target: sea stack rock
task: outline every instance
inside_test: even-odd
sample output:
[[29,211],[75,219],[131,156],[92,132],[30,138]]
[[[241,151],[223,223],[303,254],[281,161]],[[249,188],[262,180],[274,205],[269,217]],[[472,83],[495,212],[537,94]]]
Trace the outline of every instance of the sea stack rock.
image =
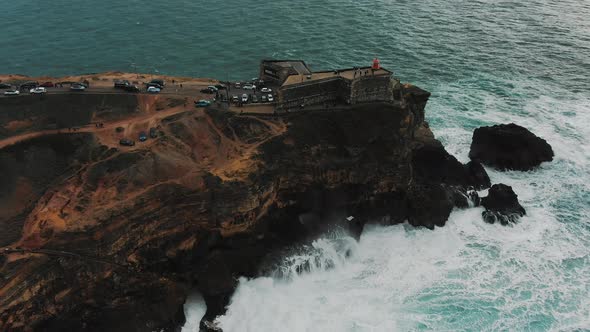
[[469,156],[471,159],[502,170],[518,170],[525,171],[533,169],[545,161],[552,161],[554,154],[551,146],[543,139],[535,135],[524,127],[511,123],[478,128],[474,131]]
[[518,197],[514,192],[511,187],[504,184],[494,184],[489,190],[488,196],[481,199],[481,205],[485,207],[486,211],[482,212],[482,216],[485,221],[492,224],[496,222],[499,222],[503,225],[516,222],[520,217],[526,214],[525,209],[518,203]]

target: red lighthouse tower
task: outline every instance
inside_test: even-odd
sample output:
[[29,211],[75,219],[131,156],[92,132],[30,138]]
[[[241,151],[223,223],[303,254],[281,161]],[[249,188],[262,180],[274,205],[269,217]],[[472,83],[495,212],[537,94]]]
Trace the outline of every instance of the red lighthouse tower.
[[374,58],[372,65],[371,69],[376,70],[380,69],[380,60],[379,62],[378,58]]

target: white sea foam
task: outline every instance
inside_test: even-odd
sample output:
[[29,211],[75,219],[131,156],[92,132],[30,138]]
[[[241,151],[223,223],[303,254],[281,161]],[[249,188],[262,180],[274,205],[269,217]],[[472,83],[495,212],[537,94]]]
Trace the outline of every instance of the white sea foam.
[[204,300],[201,294],[196,291],[189,295],[185,304],[184,311],[186,322],[182,329],[183,332],[199,332],[200,321],[204,315],[206,311],[206,305]]

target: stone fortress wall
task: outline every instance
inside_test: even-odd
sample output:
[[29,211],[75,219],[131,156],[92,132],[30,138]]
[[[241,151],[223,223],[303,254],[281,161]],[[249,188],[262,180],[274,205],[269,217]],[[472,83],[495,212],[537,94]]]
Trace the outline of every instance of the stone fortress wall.
[[393,87],[395,83],[390,76],[364,76],[355,79],[351,84],[350,93],[350,103],[355,104],[364,102],[383,101],[393,101]]
[[360,67],[329,71],[312,72],[302,60],[262,60],[260,68],[260,78],[268,83],[280,86],[277,90],[277,101],[276,105],[278,110],[287,110],[316,105],[347,104],[354,104],[372,102],[390,102],[394,101],[395,88],[399,86],[399,80],[392,78],[392,72],[379,67],[377,59],[377,67]]
[[285,87],[281,87],[278,92],[278,100],[277,107],[280,109],[286,109],[297,108],[303,105],[315,105],[329,103],[329,104],[346,102],[348,99],[349,84],[340,78],[330,78],[321,81],[305,82],[293,86]]

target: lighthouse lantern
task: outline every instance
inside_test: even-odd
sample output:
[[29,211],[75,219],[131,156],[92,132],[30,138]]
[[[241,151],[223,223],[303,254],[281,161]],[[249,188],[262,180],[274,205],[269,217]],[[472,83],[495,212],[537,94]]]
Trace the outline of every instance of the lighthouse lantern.
[[378,59],[379,58],[374,58],[372,66],[372,70],[373,69],[375,70],[380,69],[380,63]]

